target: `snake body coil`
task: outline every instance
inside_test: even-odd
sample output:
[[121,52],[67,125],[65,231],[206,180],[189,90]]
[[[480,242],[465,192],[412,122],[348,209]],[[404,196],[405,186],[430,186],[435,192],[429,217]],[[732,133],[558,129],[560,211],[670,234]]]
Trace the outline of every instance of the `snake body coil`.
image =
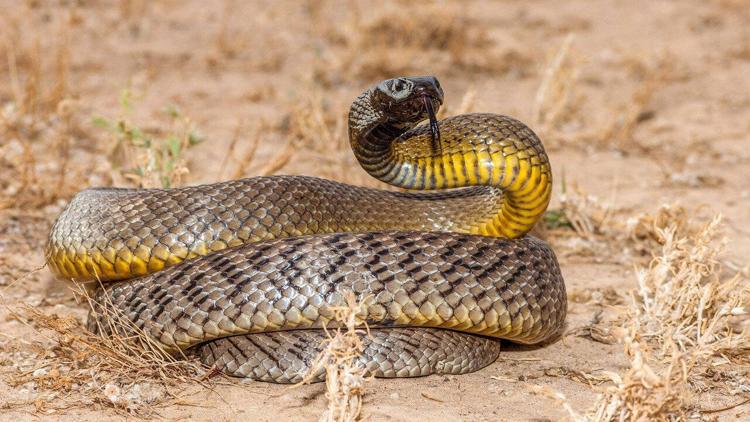
[[[203,361],[235,375],[276,382],[297,382],[316,355],[323,335],[319,329],[332,321],[331,307],[344,305],[344,292],[352,291],[365,305],[364,317],[373,330],[360,361],[373,375],[391,377],[474,371],[494,361],[499,349],[496,337],[529,344],[547,340],[562,328],[566,311],[565,288],[554,253],[544,242],[526,235],[547,207],[551,191],[551,174],[548,159],[538,138],[522,122],[493,114],[469,114],[436,121],[434,115],[444,96],[435,77],[389,79],[364,92],[353,102],[349,119],[350,140],[357,159],[368,173],[392,185],[421,190],[465,187],[441,192],[393,192],[357,187],[306,176],[261,177],[171,190],[89,189],[78,194],[54,224],[47,247],[47,262],[57,274],[78,280],[124,280],[99,291],[98,300],[108,299],[117,311],[172,352],[198,346]],[[91,329],[102,325],[97,316],[89,321]],[[428,117],[431,125],[417,125]]]

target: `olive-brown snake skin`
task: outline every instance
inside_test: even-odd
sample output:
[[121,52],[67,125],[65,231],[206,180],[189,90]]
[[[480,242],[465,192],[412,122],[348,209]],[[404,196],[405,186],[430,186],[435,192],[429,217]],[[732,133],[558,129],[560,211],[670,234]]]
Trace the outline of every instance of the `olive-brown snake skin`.
[[[417,190],[460,188],[439,192],[395,192],[364,188],[306,176],[271,176],[174,189],[88,189],[78,193],[53,225],[46,250],[48,265],[61,276],[78,280],[122,280],[98,290],[97,301],[109,300],[114,309],[172,353],[196,347],[203,362],[233,375],[274,382],[298,382],[318,352],[323,326],[333,326],[331,307],[345,305],[344,294],[352,291],[365,305],[364,318],[372,330],[359,361],[375,376],[392,377],[471,372],[494,362],[499,352],[498,338],[531,345],[554,337],[564,325],[567,304],[564,284],[554,252],[542,241],[526,235],[546,209],[551,193],[551,172],[546,153],[535,134],[518,120],[493,114],[468,114],[437,121],[434,116],[444,97],[441,87],[433,76],[389,79],[365,91],[354,101],[348,118],[351,147],[364,170],[391,185]],[[97,315],[89,319],[90,328],[102,327]]]

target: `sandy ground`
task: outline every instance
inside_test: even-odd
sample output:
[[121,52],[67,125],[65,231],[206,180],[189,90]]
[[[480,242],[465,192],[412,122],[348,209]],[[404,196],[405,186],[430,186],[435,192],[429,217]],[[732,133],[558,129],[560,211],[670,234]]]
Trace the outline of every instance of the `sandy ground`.
[[[290,114],[321,96],[324,110],[336,119],[344,115],[350,100],[365,87],[385,77],[401,74],[436,74],[446,91],[448,112],[458,109],[465,94],[472,96],[471,110],[509,114],[527,122],[543,136],[556,175],[555,208],[564,182],[617,208],[614,219],[655,211],[660,204],[676,202],[703,215],[720,210],[726,218],[727,261],[743,267],[750,252],[750,92],[750,4],[740,0],[664,2],[634,1],[428,2],[361,2],[347,6],[332,1],[278,2],[122,1],[118,2],[2,0],[0,98],[6,120],[33,72],[34,57],[41,60],[39,103],[58,100],[33,112],[41,127],[22,122],[0,136],[2,173],[0,211],[0,284],[5,306],[27,302],[48,312],[86,317],[68,289],[45,268],[18,278],[43,264],[43,243],[50,224],[75,190],[94,185],[126,183],[106,157],[112,136],[91,124],[91,116],[117,117],[121,112],[117,96],[127,87],[134,93],[131,119],[151,131],[167,130],[161,109],[174,103],[190,118],[206,140],[185,153],[190,171],[186,183],[214,182],[237,175],[257,175],[295,133],[287,128]],[[363,408],[370,420],[558,420],[566,415],[558,403],[532,394],[529,385],[546,385],[564,393],[575,408],[586,411],[597,396],[596,388],[570,374],[623,370],[625,363],[621,346],[571,335],[543,348],[508,347],[495,364],[472,375],[369,381]],[[325,409],[324,385],[289,387],[233,380],[207,388],[190,386],[184,404],[156,408],[157,415],[168,419],[223,420],[314,420]],[[571,297],[612,288],[623,297],[635,286],[634,265],[644,260],[629,250],[610,251],[603,236],[584,253],[571,244],[571,236],[552,237]],[[44,414],[29,389],[0,383],[0,419],[110,420],[124,418],[103,403]],[[368,180],[344,149],[313,150],[305,160],[297,155],[276,173],[321,175],[361,184]],[[554,58],[567,38],[571,45],[565,59],[572,81],[561,117],[543,122],[536,116],[537,93]],[[36,330],[10,317],[4,306],[0,313],[0,352],[24,341],[45,341]],[[569,330],[586,325],[602,304],[577,300],[570,302]],[[23,185],[32,198],[17,189],[26,147],[37,159],[31,161],[37,186]],[[251,164],[241,161],[262,120],[271,123],[259,135],[260,145]],[[396,32],[378,20],[382,15],[416,20],[416,25]],[[738,399],[709,393],[701,403],[702,408],[718,408]],[[724,420],[750,420],[750,404],[717,415]],[[429,32],[430,19],[418,18],[422,13],[450,23],[446,31]],[[49,138],[69,122],[64,144]],[[49,183],[61,172],[67,177],[59,187]],[[332,136],[343,144],[344,129],[338,126]],[[5,354],[0,365],[12,368],[12,355]],[[409,39],[410,35],[428,33],[427,39]],[[69,157],[60,171],[61,150]],[[53,91],[64,80],[59,96]]]

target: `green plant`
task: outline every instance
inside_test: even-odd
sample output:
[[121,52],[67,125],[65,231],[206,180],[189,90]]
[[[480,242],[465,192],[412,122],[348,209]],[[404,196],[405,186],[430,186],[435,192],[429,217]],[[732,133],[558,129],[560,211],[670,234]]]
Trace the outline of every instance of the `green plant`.
[[98,116],[93,118],[92,123],[108,131],[115,142],[107,155],[115,168],[120,170],[124,177],[140,187],[156,187],[169,188],[180,184],[184,175],[188,173],[185,157],[186,150],[202,142],[203,138],[196,129],[190,118],[186,116],[174,105],[169,105],[163,110],[162,115],[168,117],[170,129],[165,133],[144,131],[132,121],[134,95],[131,90],[125,88],[120,95],[119,101],[121,110],[119,118],[113,120]]

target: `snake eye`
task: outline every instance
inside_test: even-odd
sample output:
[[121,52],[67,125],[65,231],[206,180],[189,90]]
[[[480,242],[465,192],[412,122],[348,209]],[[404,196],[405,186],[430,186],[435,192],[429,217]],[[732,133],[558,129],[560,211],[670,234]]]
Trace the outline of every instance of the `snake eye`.
[[393,79],[389,79],[381,82],[376,86],[375,93],[376,95],[383,104],[396,103],[408,99],[413,92],[414,86],[413,82],[404,78],[395,78]]

